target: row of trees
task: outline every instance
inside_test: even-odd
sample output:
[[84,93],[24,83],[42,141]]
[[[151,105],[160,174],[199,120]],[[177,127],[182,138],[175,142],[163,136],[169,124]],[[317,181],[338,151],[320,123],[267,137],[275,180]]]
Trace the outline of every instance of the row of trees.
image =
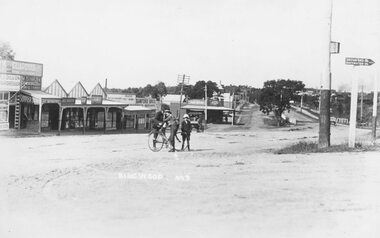
[[[148,84],[144,87],[130,87],[126,89],[118,89],[116,88],[108,89],[109,91],[117,93],[125,93],[136,94],[137,97],[148,97],[150,96],[158,100],[162,97],[168,94],[180,94],[181,89],[181,85],[173,86],[166,86],[164,82],[160,82],[155,85]],[[207,85],[207,96],[210,97],[212,96],[213,92],[219,92],[220,90],[215,82],[209,81],[206,82],[202,80],[195,83],[195,85],[183,85],[183,94],[188,96],[189,98],[196,99],[203,99],[205,95],[204,91],[206,83]]]

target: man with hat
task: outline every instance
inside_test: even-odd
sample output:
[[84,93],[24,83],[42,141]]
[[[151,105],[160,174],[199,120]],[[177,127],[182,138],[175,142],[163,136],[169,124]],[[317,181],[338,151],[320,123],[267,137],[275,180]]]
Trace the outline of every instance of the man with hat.
[[161,110],[157,112],[155,116],[152,121],[152,128],[155,129],[153,145],[155,148],[156,141],[158,134],[159,130],[163,129],[162,130],[162,132],[165,134],[166,127],[170,119],[171,113],[168,106],[166,104],[161,106]]

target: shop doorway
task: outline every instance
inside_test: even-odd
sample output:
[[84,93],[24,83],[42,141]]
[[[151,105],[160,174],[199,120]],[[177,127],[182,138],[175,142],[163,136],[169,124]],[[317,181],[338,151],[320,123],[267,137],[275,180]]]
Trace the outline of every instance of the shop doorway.
[[58,130],[59,120],[59,106],[58,104],[46,103],[47,104],[43,104],[42,111],[42,127],[47,129],[54,130]]

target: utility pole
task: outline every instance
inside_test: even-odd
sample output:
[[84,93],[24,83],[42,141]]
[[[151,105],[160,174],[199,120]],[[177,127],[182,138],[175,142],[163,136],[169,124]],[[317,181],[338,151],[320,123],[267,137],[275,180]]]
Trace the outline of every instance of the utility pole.
[[361,91],[361,103],[360,118],[360,122],[364,121],[363,120],[363,86],[362,84]]
[[[380,65],[377,65],[376,68],[374,80],[374,87],[373,106],[372,125],[372,140],[374,144],[376,143],[376,139],[377,115],[377,109],[378,89],[378,82],[380,74]],[[380,4],[378,0],[377,2],[377,29],[378,37],[379,37],[377,41],[377,51],[376,56],[378,57],[377,61],[378,60],[380,59],[380,28],[379,30],[380,24]]]
[[185,83],[188,84],[189,82],[190,76],[186,76],[185,74],[181,75],[178,75],[177,80],[177,82],[181,84],[180,97],[179,107],[179,111],[177,111],[177,115],[180,119],[181,115],[182,100],[183,94],[183,87]]
[[377,111],[377,107],[378,89],[378,76],[379,72],[376,72],[374,79],[374,88],[373,105],[372,123],[372,140],[375,145],[376,142],[376,135]]
[[[352,80],[351,99],[350,113],[349,132],[349,141],[348,143],[350,148],[354,148],[355,146],[356,127],[357,111],[358,91],[358,79],[356,74],[354,71],[354,77]],[[355,67],[357,66],[353,66],[355,72]]]
[[319,135],[318,148],[325,148],[330,146],[330,107],[331,85],[331,42],[332,8],[333,0],[323,0],[326,4],[327,12],[325,32],[325,37],[323,44],[323,66],[322,83],[320,99],[320,105],[319,128]]
[[207,82],[205,85],[205,126],[207,123]]

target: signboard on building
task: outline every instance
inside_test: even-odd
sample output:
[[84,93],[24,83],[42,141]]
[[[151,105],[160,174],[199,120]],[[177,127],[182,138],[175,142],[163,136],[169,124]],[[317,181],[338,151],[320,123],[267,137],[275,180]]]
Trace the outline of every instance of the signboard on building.
[[85,104],[83,105],[87,104],[87,97],[81,97],[81,104]]
[[0,73],[6,74],[19,75],[29,76],[42,77],[43,75],[43,65],[39,63],[35,63],[19,61],[15,61],[0,59]]
[[91,98],[91,104],[102,104],[103,98],[101,95],[92,95]]
[[51,103],[57,103],[57,104],[61,103],[61,99],[59,98],[42,98],[41,101],[42,99],[42,104]]
[[224,106],[224,102],[222,100],[212,99],[208,99],[207,101],[207,105],[210,106]]
[[73,98],[62,98],[61,100],[61,104],[62,106],[75,105],[75,100],[77,99]]
[[11,91],[15,92],[20,90],[20,85],[22,76],[18,75],[14,75],[0,74],[0,90],[3,91]]
[[136,104],[136,95],[129,94],[118,94],[111,93],[107,94],[107,99],[110,100],[120,102],[127,104]]
[[21,81],[22,89],[25,90],[41,90],[41,77],[29,76],[21,76]]
[[22,103],[28,103],[32,104],[33,103],[33,99],[32,97],[28,95],[21,94],[17,97],[19,97],[19,101]]

